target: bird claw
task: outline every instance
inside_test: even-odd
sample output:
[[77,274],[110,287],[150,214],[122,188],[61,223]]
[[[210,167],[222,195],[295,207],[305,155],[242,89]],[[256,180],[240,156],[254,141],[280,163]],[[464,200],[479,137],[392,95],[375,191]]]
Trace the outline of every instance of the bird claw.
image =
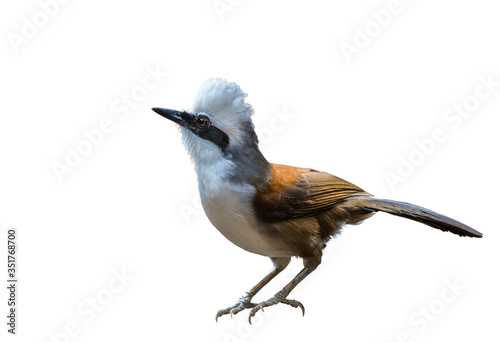
[[303,304],[298,301],[290,299],[285,298],[284,294],[280,290],[276,295],[269,299],[258,304],[254,303],[251,303],[251,298],[247,295],[242,296],[235,305],[229,307],[225,309],[219,310],[216,315],[216,322],[218,322],[218,318],[226,314],[230,314],[231,318],[238,313],[246,309],[251,309],[248,320],[251,325],[252,323],[252,316],[253,318],[260,309],[264,312],[264,308],[272,306],[281,303],[289,305],[295,308],[300,307],[304,317],[305,311]]
[[224,315],[229,314],[230,314],[231,318],[238,313],[248,308],[252,308],[259,304],[251,303],[251,298],[245,295],[240,298],[236,304],[225,309],[219,310],[216,315],[216,322],[218,322],[218,318]]
[[273,297],[271,298],[266,301],[260,303],[252,308],[250,312],[249,317],[248,319],[250,324],[253,324],[251,320],[260,309],[264,312],[264,308],[267,307],[275,305],[279,303],[281,303],[289,305],[295,308],[300,307],[302,311],[303,317],[305,313],[305,309],[303,305],[303,304],[298,301],[284,298],[283,297],[280,292]]
[[231,317],[232,319],[234,314],[235,315],[240,312],[244,310],[247,307],[244,307],[244,306],[240,304],[239,306],[235,307],[232,308],[229,313]]

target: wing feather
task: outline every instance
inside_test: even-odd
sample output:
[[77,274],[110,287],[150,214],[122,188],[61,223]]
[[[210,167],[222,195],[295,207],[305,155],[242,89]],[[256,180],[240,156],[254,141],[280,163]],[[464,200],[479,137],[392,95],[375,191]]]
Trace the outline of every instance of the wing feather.
[[259,192],[254,201],[256,213],[262,218],[269,221],[274,221],[305,217],[324,211],[349,198],[361,196],[373,196],[353,184],[330,174],[312,169],[298,168],[276,164],[271,164],[273,173],[268,183],[264,189]]

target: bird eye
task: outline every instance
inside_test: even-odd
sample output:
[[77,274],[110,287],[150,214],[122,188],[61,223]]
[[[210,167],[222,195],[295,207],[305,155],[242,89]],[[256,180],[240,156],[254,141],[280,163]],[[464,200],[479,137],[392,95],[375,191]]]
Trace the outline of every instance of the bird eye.
[[195,120],[197,125],[201,128],[203,128],[204,129],[209,127],[211,123],[208,117],[204,115],[198,115]]

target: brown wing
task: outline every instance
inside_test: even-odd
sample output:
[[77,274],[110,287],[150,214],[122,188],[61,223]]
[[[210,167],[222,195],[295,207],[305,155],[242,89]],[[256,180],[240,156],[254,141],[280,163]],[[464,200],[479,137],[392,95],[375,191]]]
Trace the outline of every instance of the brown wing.
[[350,197],[365,196],[373,196],[357,186],[333,175],[311,169],[306,169],[276,164],[271,164],[273,173],[269,182],[264,189],[260,191],[254,200],[255,209],[257,214],[263,219],[269,221],[283,220],[303,217],[316,214],[322,211],[326,210]]

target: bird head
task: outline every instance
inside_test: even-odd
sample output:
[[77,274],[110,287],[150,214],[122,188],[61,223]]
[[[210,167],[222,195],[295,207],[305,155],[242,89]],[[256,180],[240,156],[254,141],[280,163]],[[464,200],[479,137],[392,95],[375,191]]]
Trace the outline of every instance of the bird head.
[[184,145],[195,165],[204,162],[217,161],[221,159],[233,160],[242,155],[261,153],[258,149],[258,141],[251,118],[254,111],[252,107],[245,102],[246,95],[237,84],[218,78],[211,78],[204,82],[200,87],[189,110],[176,110],[160,108],[151,108],[155,112],[179,125],[181,130]]

